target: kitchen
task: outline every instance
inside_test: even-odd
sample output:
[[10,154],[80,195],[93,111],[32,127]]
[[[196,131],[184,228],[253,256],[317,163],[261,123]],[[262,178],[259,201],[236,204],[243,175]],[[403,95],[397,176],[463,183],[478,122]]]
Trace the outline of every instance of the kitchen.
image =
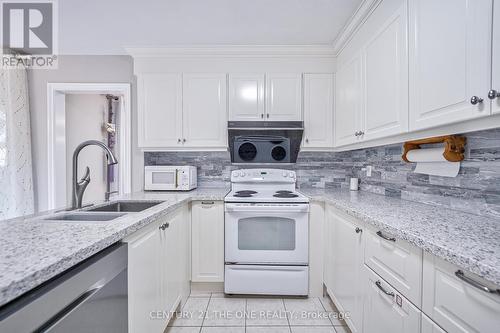
[[22,62],[23,56],[41,54],[15,37],[3,38],[3,58],[16,59],[25,64],[0,68],[0,214],[0,332],[496,332],[500,326],[500,61],[500,5],[497,0],[424,0],[232,1],[125,1],[44,1],[31,9],[14,1],[1,1],[4,32],[15,28],[19,12],[40,13],[53,28],[53,44],[36,28],[29,32],[50,46],[56,69]]

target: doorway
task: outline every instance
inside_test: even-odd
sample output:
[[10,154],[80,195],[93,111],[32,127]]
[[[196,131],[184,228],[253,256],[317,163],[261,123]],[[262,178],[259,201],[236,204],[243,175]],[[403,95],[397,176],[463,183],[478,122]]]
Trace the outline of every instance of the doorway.
[[67,207],[71,204],[72,153],[78,144],[87,140],[99,140],[111,147],[120,162],[115,166],[107,167],[106,158],[101,148],[90,146],[83,149],[79,157],[78,180],[82,177],[87,166],[91,171],[91,181],[86,191],[83,203],[103,200],[108,192],[108,197],[130,193],[131,187],[131,129],[130,84],[55,83],[48,83],[48,171],[48,208],[53,209]]

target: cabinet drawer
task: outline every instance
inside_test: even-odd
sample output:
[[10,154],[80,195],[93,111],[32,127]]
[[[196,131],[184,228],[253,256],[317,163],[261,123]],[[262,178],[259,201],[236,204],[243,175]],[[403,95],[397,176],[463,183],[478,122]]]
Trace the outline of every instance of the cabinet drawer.
[[419,308],[421,305],[421,287],[422,283],[421,279],[422,265],[422,250],[400,239],[396,239],[390,235],[382,231],[372,232],[370,231],[366,233],[365,264],[372,269]]
[[385,333],[389,332],[412,333],[420,333],[421,329],[421,311],[368,267],[364,265],[365,285],[364,283],[365,295],[363,313],[363,333]]
[[[422,311],[447,332],[498,332],[500,325],[500,295],[496,293],[490,293],[475,287],[473,283],[478,283],[494,290],[498,288],[480,278],[434,256],[426,253],[424,257],[423,272],[423,292]],[[460,278],[458,271],[465,274],[461,277],[470,281],[468,282]]]

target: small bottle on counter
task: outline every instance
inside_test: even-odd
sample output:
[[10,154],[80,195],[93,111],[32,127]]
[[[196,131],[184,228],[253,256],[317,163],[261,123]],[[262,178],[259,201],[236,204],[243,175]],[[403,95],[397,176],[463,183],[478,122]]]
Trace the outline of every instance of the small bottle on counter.
[[359,189],[359,180],[360,179],[352,177],[354,178],[350,178],[350,190],[353,191],[358,191]]

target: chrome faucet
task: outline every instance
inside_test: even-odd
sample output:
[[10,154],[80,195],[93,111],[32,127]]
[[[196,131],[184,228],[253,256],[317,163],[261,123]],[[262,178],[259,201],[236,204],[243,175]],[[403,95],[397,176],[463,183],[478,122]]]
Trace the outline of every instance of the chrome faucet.
[[107,157],[107,165],[113,165],[118,163],[118,161],[108,146],[101,142],[96,140],[89,140],[83,142],[77,146],[73,154],[73,158],[72,191],[72,209],[77,209],[82,207],[82,201],[84,193],[86,188],[90,182],[90,170],[88,166],[87,167],[84,175],[79,182],[77,179],[78,175],[78,157],[81,150],[87,146],[92,145],[98,146],[102,148],[105,152]]

